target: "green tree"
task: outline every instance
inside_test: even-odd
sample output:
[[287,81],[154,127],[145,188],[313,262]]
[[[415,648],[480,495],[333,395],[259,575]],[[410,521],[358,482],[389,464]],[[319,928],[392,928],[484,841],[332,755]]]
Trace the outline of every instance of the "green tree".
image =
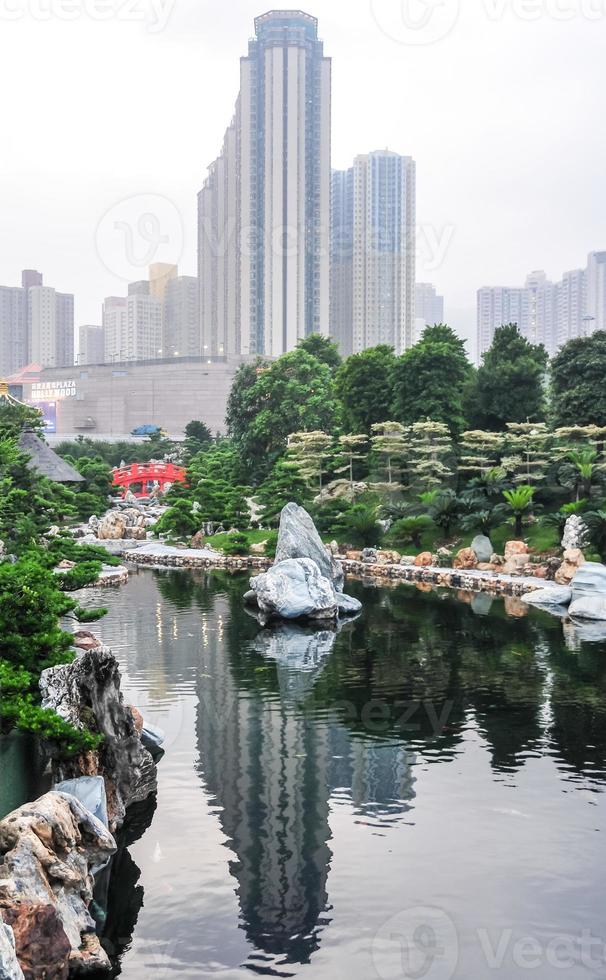
[[391,416],[392,392],[392,374],[396,360],[392,347],[380,345],[363,351],[347,358],[337,372],[335,380],[337,395],[341,403],[344,427],[352,432],[361,432],[369,436],[373,425],[389,420]]
[[446,424],[453,435],[457,436],[465,427],[463,407],[464,393],[473,373],[473,369],[466,355],[465,344],[450,327],[440,324],[425,329],[419,342],[397,359],[393,373],[393,416],[405,424],[410,424],[427,418]]
[[261,507],[260,520],[264,526],[277,526],[282,509],[287,503],[292,502],[302,506],[308,506],[312,500],[313,494],[307,481],[302,476],[297,465],[288,459],[281,458],[277,460],[268,476],[259,488],[255,498]]
[[318,333],[314,333],[299,341],[298,348],[303,350],[327,366],[334,372],[341,365],[342,361],[337,345],[328,338]]
[[522,523],[524,514],[527,512],[531,505],[535,491],[534,487],[527,485],[521,485],[514,489],[504,491],[503,495],[507,504],[513,513],[515,521],[515,528],[514,532],[517,538],[521,538],[523,527]]
[[186,426],[184,431],[185,437],[184,447],[186,459],[190,459],[198,453],[207,449],[212,445],[213,437],[210,429],[205,423],[199,420],[192,420]]
[[574,339],[565,344],[551,363],[551,408],[556,426],[606,426],[606,386],[604,382],[606,375],[606,331],[599,331],[587,338]]
[[297,466],[301,477],[311,485],[318,481],[318,492],[322,494],[323,482],[323,476],[326,471],[326,464],[334,453],[334,445],[332,437],[323,431],[306,431],[289,434],[287,453],[290,460]]
[[547,362],[547,354],[543,345],[533,345],[523,337],[514,323],[497,328],[491,347],[483,356],[481,365],[468,389],[466,397],[467,413],[475,426],[493,431],[504,431],[509,423],[519,423],[542,420],[545,416],[544,378]]
[[282,356],[268,366],[252,366],[254,371],[240,369],[236,376],[229,400],[227,418],[230,433],[244,467],[246,479],[261,482],[269,473],[273,464],[285,451],[289,434],[293,432],[319,430],[333,432],[336,424],[338,407],[330,368],[302,349],[299,348]]

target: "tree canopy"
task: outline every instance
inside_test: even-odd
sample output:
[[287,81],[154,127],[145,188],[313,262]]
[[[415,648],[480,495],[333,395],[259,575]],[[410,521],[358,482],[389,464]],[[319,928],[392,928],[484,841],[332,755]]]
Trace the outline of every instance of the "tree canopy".
[[565,344],[551,363],[551,392],[552,412],[556,426],[595,425],[606,426],[606,331],[599,331],[587,338],[574,339]]
[[317,358],[321,362],[325,364],[332,370],[336,370],[342,364],[342,359],[336,344],[327,337],[321,334],[314,333],[299,341],[298,348]]
[[474,381],[469,388],[466,399],[469,416],[474,427],[495,431],[504,431],[508,422],[541,421],[545,416],[544,378],[547,362],[547,354],[543,345],[533,345],[520,334],[516,324],[508,324],[497,329],[491,346],[484,355]]
[[387,421],[391,415],[392,393],[392,374],[396,360],[392,347],[380,345],[355,354],[346,359],[337,372],[335,380],[337,394],[342,406],[343,422],[345,429],[352,432],[362,432],[369,435],[374,424]]

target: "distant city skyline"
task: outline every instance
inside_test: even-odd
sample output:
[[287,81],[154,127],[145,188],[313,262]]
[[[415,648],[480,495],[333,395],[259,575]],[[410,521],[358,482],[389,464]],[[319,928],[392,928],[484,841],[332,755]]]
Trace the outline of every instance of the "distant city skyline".
[[[350,5],[344,17],[342,4],[327,0],[320,8],[306,7],[321,18],[321,35],[333,61],[333,167],[347,167],[357,152],[384,145],[414,155],[418,168],[419,280],[435,282],[445,298],[448,319],[468,340],[473,355],[476,332],[475,293],[482,283],[523,283],[528,269],[546,268],[553,275],[576,267],[588,251],[603,247],[604,180],[606,168],[606,131],[599,125],[606,21],[575,16],[561,22],[544,12],[527,21],[507,10],[492,21],[464,6],[455,27],[434,44],[408,44],[394,5],[394,30],[377,15],[377,5]],[[18,98],[7,100],[0,203],[4,220],[0,240],[0,283],[18,283],[22,267],[43,268],[49,281],[76,293],[76,324],[97,323],[102,296],[121,295],[151,260],[140,240],[131,267],[119,262],[96,233],[103,218],[137,228],[129,202],[144,197],[156,202],[161,224],[174,221],[174,252],[156,258],[177,263],[186,275],[196,272],[195,196],[233,110],[238,88],[237,65],[261,6],[248,0],[236,0],[228,7],[178,0],[163,30],[148,32],[144,25],[117,20],[37,21],[27,17],[4,23],[0,38],[0,72],[8,92],[11,79],[19,78]],[[39,154],[40,140],[51,132],[67,90],[72,91],[79,127],[65,127],[51,154]],[[503,151],[502,119],[524,149],[523,155]],[[33,60],[46,81],[42,87],[20,67]],[[23,118],[41,118],[43,130],[22,126]],[[113,71],[107,72],[107,50],[113,51]],[[516,51],[516,72],[510,73],[511,51]],[[538,110],[557,104],[557,115]]]

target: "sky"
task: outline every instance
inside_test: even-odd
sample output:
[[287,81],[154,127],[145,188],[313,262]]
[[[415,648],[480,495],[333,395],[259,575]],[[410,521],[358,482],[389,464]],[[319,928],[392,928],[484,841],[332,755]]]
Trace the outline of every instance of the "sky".
[[[384,147],[414,157],[417,164],[418,281],[432,281],[445,296],[446,319],[474,346],[476,289],[484,285],[521,285],[529,271],[543,268],[551,279],[585,264],[588,251],[606,248],[606,0],[321,0],[302,8],[319,18],[319,34],[333,63],[332,160],[334,168],[349,167],[355,155]],[[245,55],[255,16],[270,8],[245,0],[0,0],[0,81],[3,97],[0,145],[0,284],[18,284],[23,267],[42,270],[47,284],[76,295],[76,324],[100,323],[103,296],[125,294],[127,281],[146,278],[146,261],[177,261],[182,275],[196,273],[196,196],[210,163],[218,154],[239,88],[239,57]]]

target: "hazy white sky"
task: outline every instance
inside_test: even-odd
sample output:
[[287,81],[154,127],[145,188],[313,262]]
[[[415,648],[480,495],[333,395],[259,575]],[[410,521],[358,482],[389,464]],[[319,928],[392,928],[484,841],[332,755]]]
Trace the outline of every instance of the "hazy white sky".
[[[445,296],[447,317],[467,337],[475,332],[475,289],[484,284],[520,284],[528,271],[543,267],[551,277],[584,264],[587,251],[606,248],[606,57],[606,0],[333,0],[303,6],[318,17],[320,34],[333,61],[333,167],[346,167],[357,153],[386,147],[416,158],[420,237],[418,279],[434,281]],[[196,274],[196,196],[209,162],[217,156],[239,87],[239,57],[245,53],[255,16],[270,7],[245,0],[0,0],[0,79],[3,95],[0,147],[0,284],[17,284],[22,267],[39,268],[48,284],[76,294],[76,323],[99,323],[102,297],[125,292],[126,280],[144,277],[146,258],[178,260],[182,274]],[[140,216],[149,213],[158,218],[136,225]],[[157,235],[169,239],[155,251]]]

